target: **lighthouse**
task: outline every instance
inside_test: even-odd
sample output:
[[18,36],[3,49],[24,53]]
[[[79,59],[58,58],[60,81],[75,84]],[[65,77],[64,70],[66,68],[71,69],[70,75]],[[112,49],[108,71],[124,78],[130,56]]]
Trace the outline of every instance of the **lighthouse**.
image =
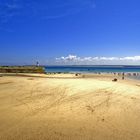
[[39,62],[37,60],[36,65],[38,68],[39,66]]

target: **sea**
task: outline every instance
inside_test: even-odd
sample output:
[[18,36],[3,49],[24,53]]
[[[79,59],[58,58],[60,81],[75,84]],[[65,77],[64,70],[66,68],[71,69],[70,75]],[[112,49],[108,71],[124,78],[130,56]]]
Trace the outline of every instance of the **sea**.
[[85,66],[81,65],[83,66],[45,66],[45,69],[46,73],[79,73],[83,74],[88,73],[94,74],[99,73],[123,73],[127,74],[127,77],[131,79],[133,79],[140,80],[140,66],[127,66],[129,65],[121,66],[112,66],[108,65],[110,66],[105,65],[99,66],[92,65],[88,66],[87,65]]
[[116,72],[121,73],[125,72],[128,73],[140,73],[140,66],[45,66],[45,71],[49,73],[118,73]]

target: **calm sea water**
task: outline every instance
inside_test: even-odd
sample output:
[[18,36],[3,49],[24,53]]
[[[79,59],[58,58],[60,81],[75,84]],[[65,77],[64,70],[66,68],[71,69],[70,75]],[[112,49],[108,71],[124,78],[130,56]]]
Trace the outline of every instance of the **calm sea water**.
[[46,66],[45,68],[46,72],[52,73],[55,72],[71,73],[95,73],[99,72],[103,73],[118,72],[128,72],[139,73],[140,71],[140,66]]

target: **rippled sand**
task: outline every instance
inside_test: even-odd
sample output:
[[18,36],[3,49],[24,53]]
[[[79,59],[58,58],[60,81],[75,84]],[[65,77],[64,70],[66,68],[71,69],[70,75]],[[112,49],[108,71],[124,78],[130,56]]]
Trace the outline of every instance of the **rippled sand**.
[[119,80],[118,82],[112,82],[113,76],[88,76],[84,78],[80,77],[76,77],[70,74],[60,75],[49,75],[50,78],[45,78],[49,76],[43,75],[38,75],[39,77],[32,77],[33,75],[30,77],[18,76],[8,76],[0,77],[0,140],[140,140],[140,81]]

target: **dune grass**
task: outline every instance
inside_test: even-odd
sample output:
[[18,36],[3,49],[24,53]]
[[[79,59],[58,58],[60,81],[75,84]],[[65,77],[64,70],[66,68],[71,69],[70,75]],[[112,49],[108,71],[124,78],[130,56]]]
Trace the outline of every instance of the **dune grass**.
[[41,67],[31,66],[0,66],[0,73],[45,73],[44,67],[40,66]]

